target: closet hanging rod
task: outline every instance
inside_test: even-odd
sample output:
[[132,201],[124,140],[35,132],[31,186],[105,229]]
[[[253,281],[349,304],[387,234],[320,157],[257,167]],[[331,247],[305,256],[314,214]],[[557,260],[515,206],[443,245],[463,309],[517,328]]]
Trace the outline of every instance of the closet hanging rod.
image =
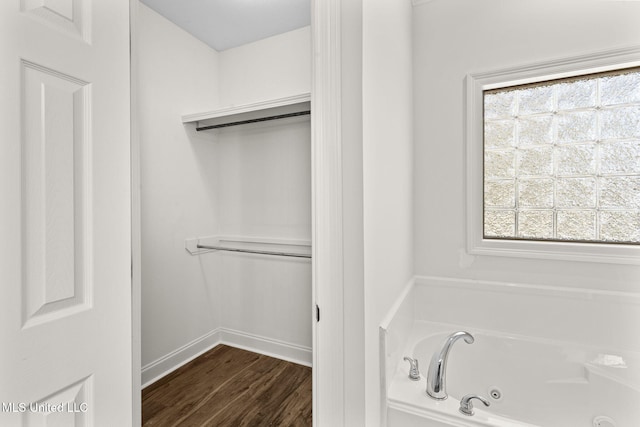
[[219,128],[234,126],[259,122],[274,120],[305,115],[308,115],[312,112],[309,110],[304,111],[289,113],[270,116],[244,120],[214,125],[210,125],[201,127],[196,127],[196,131],[201,131]]
[[268,251],[245,249],[231,248],[219,246],[204,245],[198,244],[196,247],[199,249],[206,249],[227,251],[258,254],[268,255],[283,256],[303,258],[312,258],[311,254],[304,254],[284,252]]

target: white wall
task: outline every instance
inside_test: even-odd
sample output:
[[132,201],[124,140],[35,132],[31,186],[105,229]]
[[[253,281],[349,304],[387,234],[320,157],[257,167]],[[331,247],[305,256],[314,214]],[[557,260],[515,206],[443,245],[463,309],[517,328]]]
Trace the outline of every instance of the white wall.
[[[223,129],[214,136],[219,151],[216,166],[219,185],[217,213],[219,234],[311,241],[311,136],[309,116]],[[221,266],[220,290],[222,327],[282,342],[284,346],[291,345],[302,349],[308,356],[305,362],[310,363],[312,330],[311,261],[292,258],[220,254]],[[226,107],[311,92],[311,35],[309,26],[232,49],[220,53],[220,104]]]
[[363,172],[364,277],[365,331],[365,387],[366,425],[379,425],[380,411],[378,326],[396,298],[413,275],[413,136],[411,3],[407,1],[368,0],[363,2],[362,74]]
[[226,50],[220,53],[220,97],[221,105],[231,106],[278,98],[310,92],[311,78],[311,27],[304,27],[299,29],[232,49]]
[[[309,261],[214,252],[192,257],[184,249],[185,239],[223,234],[307,240],[311,238],[310,128],[308,118],[298,118],[200,133],[181,123],[181,115],[310,92],[310,28],[305,28],[219,53],[200,42],[144,5],[140,5],[138,28],[139,36],[139,105],[141,152],[142,270],[142,363],[153,376],[181,362],[194,352],[183,348],[208,335],[198,350],[215,341],[216,337],[240,337],[247,346],[247,339],[257,336],[292,348],[293,354],[308,353],[310,362],[311,340],[311,265]],[[174,352],[175,358],[162,360]]]
[[[216,162],[217,182],[219,183],[217,213],[219,234],[248,237],[269,238],[311,242],[311,135],[309,117],[301,117],[225,129],[216,132],[215,141],[218,150]],[[222,317],[222,327],[304,348],[307,355],[305,363],[311,363],[311,301],[311,261],[307,259],[262,256],[221,252],[209,255],[220,259],[220,268],[216,277],[219,282],[220,313]]]
[[217,177],[211,160],[216,158],[216,148],[205,136],[186,131],[180,119],[182,114],[213,109],[218,98],[218,54],[144,5],[140,5],[138,28],[139,44],[139,75],[138,88],[141,152],[142,295],[142,365],[144,366],[218,327],[220,323],[216,282],[212,279],[215,268],[213,257],[190,257],[184,250],[184,238],[215,234],[217,225],[216,211]]
[[463,139],[464,79],[467,73],[492,70],[640,44],[640,2],[525,0],[437,0],[414,7],[415,167],[415,270],[417,275],[428,275],[518,282],[552,286],[562,286],[629,291],[636,291],[640,272],[638,267],[592,263],[523,259],[503,257],[478,257],[468,266],[460,262],[460,255],[465,246],[464,175]]

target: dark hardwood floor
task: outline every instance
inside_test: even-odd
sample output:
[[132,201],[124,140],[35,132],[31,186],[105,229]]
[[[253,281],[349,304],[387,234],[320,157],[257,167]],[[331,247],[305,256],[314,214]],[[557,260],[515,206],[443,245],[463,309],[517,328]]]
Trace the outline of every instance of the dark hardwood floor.
[[311,426],[312,388],[311,368],[224,345],[219,345],[146,388],[142,391],[142,408],[143,426],[284,426]]

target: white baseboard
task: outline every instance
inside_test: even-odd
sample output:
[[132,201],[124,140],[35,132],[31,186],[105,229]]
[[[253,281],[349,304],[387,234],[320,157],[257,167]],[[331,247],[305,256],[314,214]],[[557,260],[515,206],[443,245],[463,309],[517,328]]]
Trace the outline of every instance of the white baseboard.
[[283,360],[310,367],[312,364],[312,348],[281,341],[265,337],[225,328],[220,328],[221,338],[221,344],[225,344],[230,346],[247,350]]
[[143,389],[182,366],[204,353],[221,344],[227,345],[261,354],[306,366],[311,366],[312,360],[312,348],[301,346],[265,337],[225,328],[218,328],[141,368],[141,374],[142,378],[141,383]]
[[162,357],[142,367],[141,374],[141,378],[142,390],[146,387],[175,370],[218,345],[220,342],[220,330],[216,329]]

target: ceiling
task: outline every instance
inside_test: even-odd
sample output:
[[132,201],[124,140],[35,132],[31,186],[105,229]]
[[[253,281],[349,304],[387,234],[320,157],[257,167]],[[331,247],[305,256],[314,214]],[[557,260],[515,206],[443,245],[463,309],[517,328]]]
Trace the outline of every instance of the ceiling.
[[221,51],[310,25],[310,0],[140,0],[146,5],[216,50]]

